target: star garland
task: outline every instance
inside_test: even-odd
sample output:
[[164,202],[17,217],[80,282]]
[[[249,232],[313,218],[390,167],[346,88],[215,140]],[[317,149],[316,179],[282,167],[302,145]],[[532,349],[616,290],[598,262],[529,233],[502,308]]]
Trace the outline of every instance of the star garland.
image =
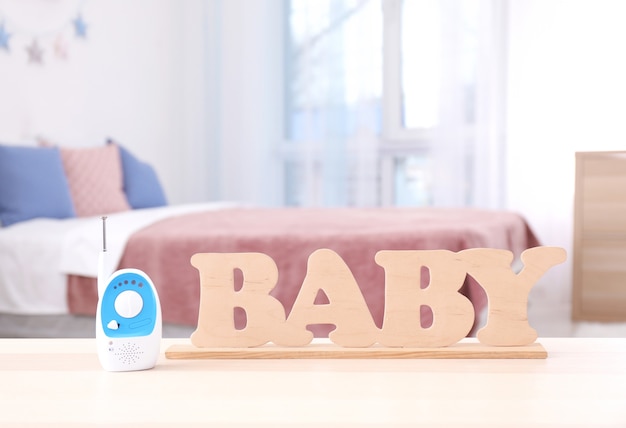
[[[61,60],[66,60],[68,57],[68,49],[66,37],[68,32],[71,31],[76,39],[87,39],[88,30],[88,26],[82,15],[82,7],[85,0],[81,0],[76,7],[76,12],[68,21],[64,23],[58,28],[52,30],[40,31],[24,28],[12,22],[9,17],[0,9],[0,53],[11,54],[21,44],[26,54],[28,64],[43,65],[45,56],[48,51],[51,51],[54,57]],[[42,44],[44,39],[53,39],[52,45],[49,48],[47,43]]]

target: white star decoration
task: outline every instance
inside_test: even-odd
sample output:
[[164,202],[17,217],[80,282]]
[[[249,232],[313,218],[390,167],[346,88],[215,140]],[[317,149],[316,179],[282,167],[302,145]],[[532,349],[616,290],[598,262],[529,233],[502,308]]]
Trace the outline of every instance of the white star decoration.
[[32,43],[26,47],[26,49],[28,56],[29,63],[36,64],[43,64],[43,56],[44,52],[39,45],[37,40],[33,39]]
[[68,50],[67,45],[62,35],[60,35],[55,39],[54,46],[54,52],[56,57],[60,59],[65,60],[68,58]]

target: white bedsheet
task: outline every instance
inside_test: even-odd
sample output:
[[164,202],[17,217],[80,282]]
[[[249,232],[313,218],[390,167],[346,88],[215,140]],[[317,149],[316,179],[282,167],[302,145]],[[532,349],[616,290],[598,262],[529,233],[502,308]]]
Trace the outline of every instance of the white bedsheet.
[[[90,217],[60,220],[52,219],[35,219],[0,229],[0,312],[19,314],[62,314],[68,312],[67,299],[67,274],[74,274],[96,278],[98,257],[102,247],[102,221],[100,217]],[[167,218],[188,213],[228,208],[237,205],[229,202],[210,202],[208,203],[186,204],[130,211],[108,215],[107,224],[107,247],[109,266],[117,266],[123,254],[127,241],[133,233],[158,221]]]

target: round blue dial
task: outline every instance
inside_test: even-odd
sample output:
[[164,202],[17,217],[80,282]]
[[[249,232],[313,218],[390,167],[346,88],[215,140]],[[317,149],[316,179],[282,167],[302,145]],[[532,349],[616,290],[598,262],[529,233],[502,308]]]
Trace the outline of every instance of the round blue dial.
[[152,333],[155,327],[157,314],[157,304],[154,292],[149,278],[136,272],[122,272],[110,280],[102,297],[101,312],[101,322],[106,335],[113,338],[146,336]]

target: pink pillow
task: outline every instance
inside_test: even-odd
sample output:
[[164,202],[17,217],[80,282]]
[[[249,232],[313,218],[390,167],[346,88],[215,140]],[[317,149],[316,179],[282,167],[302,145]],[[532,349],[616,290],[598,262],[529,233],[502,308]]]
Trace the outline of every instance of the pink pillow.
[[123,189],[123,176],[119,148],[115,145],[107,145],[102,147],[88,148],[61,148],[61,153],[63,164],[75,210],[77,216],[93,216],[129,210],[130,208]]

